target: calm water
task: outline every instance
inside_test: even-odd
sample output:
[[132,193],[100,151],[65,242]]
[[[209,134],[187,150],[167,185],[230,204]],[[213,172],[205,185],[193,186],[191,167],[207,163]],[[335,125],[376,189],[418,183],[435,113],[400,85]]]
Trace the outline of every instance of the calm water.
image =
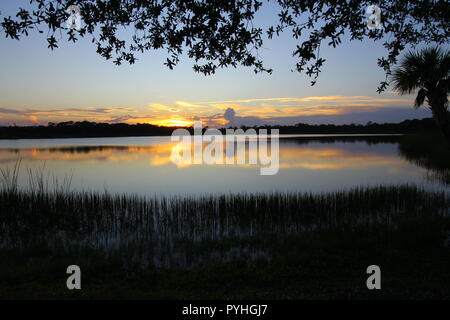
[[18,158],[22,159],[20,178],[21,186],[28,186],[27,168],[34,170],[44,168],[50,182],[54,176],[61,180],[64,175],[73,173],[72,188],[77,189],[146,194],[188,194],[238,192],[305,191],[330,191],[364,185],[395,184],[404,183],[419,184],[431,189],[440,189],[447,188],[444,182],[434,178],[433,172],[402,154],[399,141],[402,137],[370,136],[349,137],[335,136],[291,136],[281,136],[280,143],[280,167],[278,173],[272,176],[261,176],[260,171],[261,165],[238,164],[214,165],[182,163],[177,165],[171,159],[172,152],[177,143],[171,141],[171,137],[145,137],[23,140],[0,140],[0,167],[12,166]]

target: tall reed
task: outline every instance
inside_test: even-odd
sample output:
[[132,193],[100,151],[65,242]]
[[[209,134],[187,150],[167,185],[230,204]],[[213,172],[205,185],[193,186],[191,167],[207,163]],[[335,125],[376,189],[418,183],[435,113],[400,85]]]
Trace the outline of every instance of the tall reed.
[[135,195],[88,192],[46,192],[4,189],[0,190],[0,248],[30,249],[40,247],[67,253],[80,251],[88,248],[123,255],[125,261],[137,260],[142,266],[171,267],[194,267],[220,260],[269,258],[276,253],[275,243],[307,233],[322,232],[350,232],[361,228],[369,230],[375,226],[395,228],[407,221],[448,218],[450,211],[450,200],[448,194],[441,192],[427,192],[418,187],[405,185],[399,186],[359,187],[351,190],[317,194],[305,193],[229,194],[182,197],[142,197]]

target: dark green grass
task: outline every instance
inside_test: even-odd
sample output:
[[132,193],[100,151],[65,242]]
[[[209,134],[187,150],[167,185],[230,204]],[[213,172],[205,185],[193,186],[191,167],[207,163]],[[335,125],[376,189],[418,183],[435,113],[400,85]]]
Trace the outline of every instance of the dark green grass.
[[[446,245],[450,229],[450,198],[445,192],[428,192],[416,186],[381,186],[355,189],[348,191],[319,194],[234,194],[197,197],[145,198],[132,195],[115,195],[91,192],[45,191],[41,188],[25,191],[14,188],[4,188],[0,193],[0,298],[147,298],[151,299],[172,298],[270,298],[281,299],[316,298],[450,298],[450,251]],[[67,265],[78,264],[82,270],[82,291],[68,291],[65,286]],[[373,292],[366,288],[366,267],[373,263],[382,268],[382,290]]]

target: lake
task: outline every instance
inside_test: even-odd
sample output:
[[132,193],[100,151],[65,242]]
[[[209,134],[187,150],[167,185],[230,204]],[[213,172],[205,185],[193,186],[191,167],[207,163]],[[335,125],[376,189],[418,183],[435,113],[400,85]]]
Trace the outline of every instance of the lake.
[[[64,176],[72,175],[71,188],[77,190],[107,190],[112,193],[135,193],[143,195],[205,194],[218,193],[306,191],[314,192],[340,190],[361,186],[371,186],[383,184],[417,184],[429,189],[444,189],[448,187],[445,180],[435,176],[437,171],[408,155],[401,148],[402,136],[391,136],[281,135],[279,142],[279,170],[276,175],[260,176],[261,164],[231,164],[215,165],[184,163],[175,164],[172,160],[171,156],[177,143],[171,141],[171,136],[161,137],[87,138],[67,139],[36,139],[0,140],[0,166],[4,168],[13,166],[17,159],[22,159],[19,180],[20,186],[27,186],[29,182],[28,170],[44,170],[45,178],[51,183],[56,176],[61,182]],[[252,152],[247,145],[246,154]]]

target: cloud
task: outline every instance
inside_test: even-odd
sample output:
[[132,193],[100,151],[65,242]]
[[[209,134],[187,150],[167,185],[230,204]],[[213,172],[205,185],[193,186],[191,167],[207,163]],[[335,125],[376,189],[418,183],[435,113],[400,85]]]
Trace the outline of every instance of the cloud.
[[209,106],[219,109],[226,109],[231,108],[235,110],[250,110],[253,108],[249,106],[238,105],[240,104],[224,103],[212,103],[214,104],[209,104]]
[[116,107],[97,107],[93,108],[74,108],[52,109],[43,109],[39,110],[33,109],[21,109],[15,110],[17,109],[0,108],[0,113],[14,114],[19,115],[45,115],[73,113],[76,114],[80,113],[81,114],[106,114],[116,112],[136,112],[136,110],[130,108]]
[[235,116],[236,112],[231,108],[227,108],[224,114],[224,119],[228,121],[227,125],[229,126],[233,126],[235,120]]
[[204,124],[211,127],[236,126],[249,126],[267,124],[280,125],[294,124],[299,122],[316,123],[338,123],[347,122],[364,123],[381,119],[382,115],[386,117],[385,121],[392,121],[389,119],[403,119],[428,116],[429,112],[425,109],[417,111],[412,109],[413,101],[409,99],[386,96],[351,96],[331,95],[329,96],[290,97],[240,99],[203,102],[190,102],[178,100],[171,104],[163,104],[158,102],[148,103],[148,111],[124,107],[98,107],[76,108],[40,109],[28,108],[17,109],[9,108],[0,108],[0,116],[4,115],[2,121],[30,124],[28,122],[38,123],[70,121],[80,121],[142,123],[149,123],[159,125],[191,125],[195,118],[201,119]]
[[87,108],[70,108],[48,109],[40,109],[22,108],[18,109],[6,108],[0,108],[0,114],[6,114],[10,123],[15,123],[28,125],[30,121],[35,124],[50,122],[75,121],[108,121],[110,118],[113,122],[116,117],[125,117],[124,113],[135,113],[138,111],[132,108],[120,107],[89,107]]
[[113,123],[119,123],[124,122],[131,119],[135,119],[138,117],[134,117],[130,115],[124,115],[120,116],[114,117],[106,121]]
[[0,113],[15,114],[17,114],[17,110],[2,108],[0,108]]
[[224,126],[231,127],[269,125],[294,125],[298,123],[319,124],[349,124],[353,123],[360,124],[364,124],[370,121],[381,123],[392,122],[400,122],[406,119],[431,117],[431,112],[427,109],[413,109],[397,108],[392,108],[370,109],[364,108],[355,110],[351,109],[352,112],[338,112],[330,114],[326,110],[322,113],[313,112],[309,114],[307,112],[301,115],[292,115],[264,117],[252,116],[238,116],[234,110],[230,108],[225,111],[223,117],[226,121]]
[[244,103],[265,102],[269,101],[281,103],[292,102],[301,102],[324,101],[361,101],[384,102],[401,102],[408,103],[412,101],[411,99],[397,98],[375,98],[368,96],[310,96],[308,97],[299,98],[295,97],[289,97],[267,98],[259,98],[247,99],[231,100],[215,101],[205,102],[202,104],[213,104],[236,103]]
[[177,106],[185,107],[190,108],[200,108],[204,107],[203,105],[191,103],[184,101],[177,101],[175,102]]
[[27,120],[28,120],[32,122],[37,125],[39,125],[40,124],[37,117],[32,115],[28,115],[30,116],[27,116]]
[[[226,126],[255,125],[277,121],[288,122],[299,121],[300,117],[327,116],[327,120],[332,122],[333,117],[347,114],[362,113],[367,113],[366,122],[371,120],[369,113],[376,112],[384,108],[409,108],[413,105],[411,99],[391,97],[350,96],[333,95],[328,96],[290,97],[262,98],[240,99],[202,102],[196,102],[176,101],[173,107],[165,106],[165,114],[169,116],[168,111],[176,110],[186,119],[195,115],[210,126],[228,125]],[[221,114],[222,116],[218,118],[216,114]],[[240,116],[235,116],[237,111]],[[210,113],[214,113],[212,117]]]

